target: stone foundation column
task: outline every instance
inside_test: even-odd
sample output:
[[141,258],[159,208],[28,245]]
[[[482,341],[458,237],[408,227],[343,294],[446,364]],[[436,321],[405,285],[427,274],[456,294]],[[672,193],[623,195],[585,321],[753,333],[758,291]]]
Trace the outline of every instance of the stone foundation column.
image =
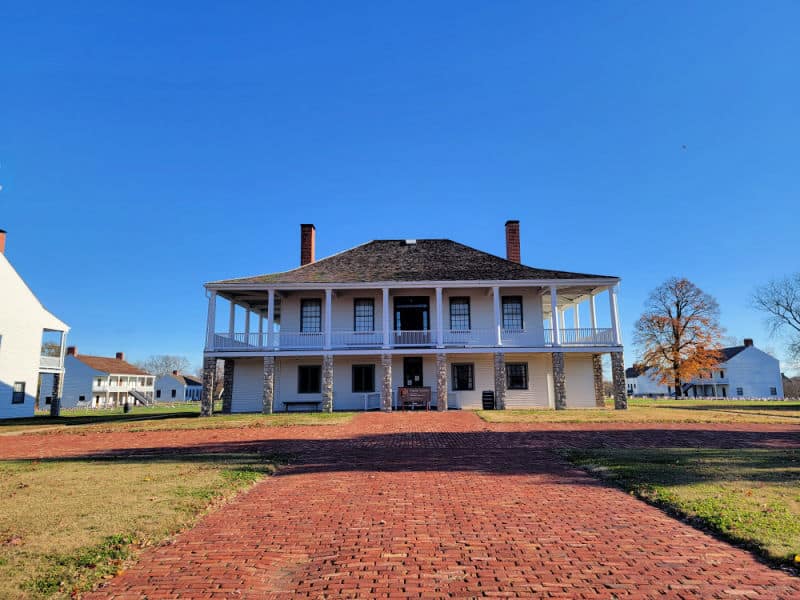
[[553,377],[554,399],[554,405],[556,410],[567,409],[566,384],[566,380],[564,354],[563,352],[552,352]]
[[61,400],[63,384],[63,376],[60,372],[53,375],[53,380],[52,397],[50,409],[50,417],[56,417],[60,416]]
[[272,414],[274,410],[274,391],[275,369],[275,356],[265,356],[263,359],[263,386],[262,409],[262,414]]
[[392,411],[392,355],[388,354],[384,354],[381,356],[382,374],[381,401],[381,409],[384,411]]
[[201,399],[201,416],[206,417],[213,415],[213,399],[215,383],[216,369],[216,358],[209,357],[205,357],[203,361],[203,385]]
[[614,401],[615,409],[623,410],[628,408],[623,353],[621,352],[611,352],[612,373],[614,396]]
[[329,354],[323,355],[322,374],[322,412],[333,412],[333,356]]
[[499,410],[505,410],[506,384],[505,354],[500,352],[494,353],[494,382],[495,404],[495,408]]
[[448,411],[448,387],[447,364],[447,356],[444,354],[436,354],[436,361],[437,385],[437,411]]
[[233,384],[234,376],[234,359],[224,359],[223,381],[222,402],[222,414],[230,414],[232,409]]
[[604,388],[603,381],[602,358],[600,354],[592,354],[593,376],[596,408],[604,408]]

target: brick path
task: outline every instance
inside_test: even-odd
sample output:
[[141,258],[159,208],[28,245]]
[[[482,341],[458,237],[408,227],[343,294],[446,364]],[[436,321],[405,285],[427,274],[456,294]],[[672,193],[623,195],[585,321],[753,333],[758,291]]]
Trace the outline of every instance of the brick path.
[[364,414],[345,426],[111,434],[24,436],[0,440],[0,456],[26,456],[146,453],[165,449],[225,451],[242,448],[295,453],[297,461],[164,546],[143,552],[140,562],[89,598],[265,598],[434,597],[695,598],[800,598],[800,579],[760,564],[749,554],[697,531],[561,462],[548,448],[572,446],[800,447],[800,427],[755,425],[593,426],[487,425],[470,413]]

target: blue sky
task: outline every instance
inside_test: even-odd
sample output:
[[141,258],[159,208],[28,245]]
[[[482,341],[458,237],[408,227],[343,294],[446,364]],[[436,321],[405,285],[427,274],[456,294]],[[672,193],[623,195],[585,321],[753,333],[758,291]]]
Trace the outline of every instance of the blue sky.
[[72,326],[71,340],[85,353],[107,354],[123,349],[133,360],[164,353],[185,355],[200,364],[206,308],[203,281],[293,268],[298,262],[299,222],[316,223],[318,258],[373,238],[447,237],[503,255],[505,219],[521,219],[523,261],[534,266],[621,275],[620,306],[627,343],[648,291],[671,275],[687,276],[719,300],[727,334],[784,352],[780,340],[772,340],[746,298],[757,283],[798,270],[796,233],[800,164],[799,4],[790,2],[536,3],[529,2],[161,3],[156,11],[149,3],[3,3],[0,24],[0,227],[9,231],[7,255],[48,308]]

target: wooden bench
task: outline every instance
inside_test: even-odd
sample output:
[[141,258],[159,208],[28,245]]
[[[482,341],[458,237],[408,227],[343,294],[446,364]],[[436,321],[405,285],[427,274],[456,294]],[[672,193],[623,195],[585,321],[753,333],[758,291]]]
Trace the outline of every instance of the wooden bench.
[[320,409],[321,401],[307,400],[291,400],[283,402],[285,408],[285,412],[289,413],[289,406],[301,406],[305,405],[312,406],[316,407],[318,412]]

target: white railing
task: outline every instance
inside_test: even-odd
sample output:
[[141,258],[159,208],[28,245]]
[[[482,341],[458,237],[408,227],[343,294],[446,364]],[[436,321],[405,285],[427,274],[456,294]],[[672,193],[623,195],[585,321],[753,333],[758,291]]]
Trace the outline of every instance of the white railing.
[[[271,351],[294,350],[325,350],[325,332],[278,331],[273,333],[270,345],[267,333],[214,333],[211,349],[225,351]],[[337,330],[330,333],[330,349],[377,349],[384,346],[383,331],[363,331]],[[472,329],[468,330],[446,330],[441,333],[445,348],[497,347],[495,329]],[[569,347],[614,346],[613,329],[578,328],[561,330],[560,345]],[[552,329],[541,330],[513,329],[503,329],[501,337],[503,347],[528,347],[532,348],[553,346]],[[390,336],[388,347],[435,347],[437,342],[437,330],[392,330]]]
[[[560,329],[560,344],[563,346],[600,346],[615,345],[614,340],[613,328],[596,328]],[[553,333],[551,329],[544,329],[545,346],[553,346]]]
[[60,356],[51,356],[42,355],[40,358],[40,368],[58,369],[62,367],[62,361]]
[[392,345],[397,347],[404,346],[429,346],[435,344],[436,332],[429,330],[394,330],[392,336]]

